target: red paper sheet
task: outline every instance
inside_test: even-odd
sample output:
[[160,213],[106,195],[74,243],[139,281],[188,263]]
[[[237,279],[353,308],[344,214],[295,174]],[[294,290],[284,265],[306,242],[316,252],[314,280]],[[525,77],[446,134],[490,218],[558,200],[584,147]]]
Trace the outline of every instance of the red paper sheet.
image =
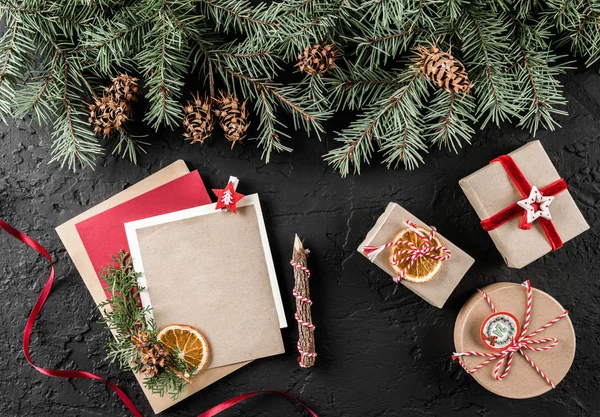
[[95,270],[99,274],[103,267],[113,262],[111,255],[116,255],[120,250],[129,251],[124,223],[212,203],[198,172],[194,171],[168,183],[83,221],[75,225]]

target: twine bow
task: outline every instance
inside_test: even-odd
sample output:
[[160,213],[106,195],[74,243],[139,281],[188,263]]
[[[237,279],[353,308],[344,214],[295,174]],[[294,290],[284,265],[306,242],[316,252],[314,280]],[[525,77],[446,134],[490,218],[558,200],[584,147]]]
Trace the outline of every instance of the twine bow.
[[[522,284],[526,287],[527,293],[527,302],[525,320],[522,331],[518,338],[513,338],[513,342],[503,350],[496,353],[479,352],[473,351],[453,354],[452,359],[460,361],[459,363],[467,373],[472,374],[492,362],[498,360],[494,369],[493,373],[495,380],[502,380],[507,377],[510,371],[515,352],[520,353],[524,358],[534,369],[553,389],[557,387],[548,377],[533,361],[525,352],[527,350],[540,352],[552,350],[559,343],[558,339],[553,337],[541,339],[534,339],[534,337],[549,327],[558,322],[569,314],[566,310],[560,315],[531,333],[527,334],[531,318],[532,302],[532,289],[529,279]],[[459,358],[465,356],[476,356],[488,358],[473,368],[468,368]],[[489,295],[481,290],[478,290],[489,304],[495,314],[497,311]],[[504,365],[504,370],[500,372],[503,367]]]
[[418,229],[416,225],[408,219],[403,223],[422,239],[422,243],[418,246],[414,243],[408,240],[402,240],[391,242],[378,246],[367,246],[363,248],[363,252],[371,262],[374,262],[378,255],[384,250],[390,247],[400,245],[409,247],[395,252],[392,258],[392,265],[398,265],[407,262],[409,263],[403,268],[398,276],[394,278],[394,282],[398,282],[403,279],[407,272],[419,258],[427,257],[438,260],[444,261],[450,258],[451,254],[450,250],[444,246],[440,245],[436,246],[430,246],[437,232],[435,227],[430,227],[431,231],[427,234]]

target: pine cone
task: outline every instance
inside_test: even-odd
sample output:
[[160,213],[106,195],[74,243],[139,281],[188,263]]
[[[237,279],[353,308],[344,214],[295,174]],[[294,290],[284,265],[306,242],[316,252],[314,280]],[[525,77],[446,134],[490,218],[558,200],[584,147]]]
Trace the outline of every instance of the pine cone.
[[147,377],[152,377],[156,375],[164,368],[166,359],[169,353],[159,345],[155,344],[150,347],[148,347],[141,349],[142,356],[141,361],[142,366],[140,372]]
[[140,332],[137,336],[133,336],[132,338],[134,342],[136,348],[141,350],[142,349],[150,347],[151,344],[149,338],[149,334],[146,332]]
[[111,79],[112,82],[111,86],[105,88],[107,94],[105,95],[112,97],[116,101],[123,101],[128,102],[137,100],[138,92],[138,86],[139,78],[132,77],[126,74],[123,74]]
[[230,94],[226,95],[226,97],[222,92],[218,101],[219,105],[219,109],[214,112],[219,118],[219,123],[224,131],[224,134],[227,140],[232,143],[232,148],[238,142],[244,139],[246,135],[246,132],[250,124],[249,116],[249,112],[246,107],[246,101],[241,103],[237,97]]
[[312,76],[317,75],[321,76],[330,69],[335,67],[334,61],[337,59],[337,50],[335,44],[331,43],[323,44],[317,43],[312,46],[307,46],[302,53],[299,54],[298,58],[299,62],[295,65],[298,66],[301,72],[304,72]]
[[184,135],[186,139],[190,140],[192,144],[199,142],[202,146],[206,139],[210,137],[214,128],[215,120],[212,110],[212,99],[205,95],[202,99],[197,92],[196,96],[192,96],[194,100],[193,101],[187,101],[187,103],[184,107],[184,115],[183,125],[185,130]]
[[421,45],[414,51],[418,56],[412,59],[417,65],[417,69],[421,72],[436,86],[450,93],[459,93],[468,94],[472,88],[472,84],[465,69],[464,65],[450,54],[439,50],[436,46],[426,47]]
[[98,135],[101,134],[105,137],[109,137],[115,132],[121,129],[123,124],[128,120],[131,111],[128,103],[124,101],[115,101],[112,97],[104,96],[100,98],[94,97],[94,104],[88,104],[89,110],[89,121],[92,125],[94,133]]

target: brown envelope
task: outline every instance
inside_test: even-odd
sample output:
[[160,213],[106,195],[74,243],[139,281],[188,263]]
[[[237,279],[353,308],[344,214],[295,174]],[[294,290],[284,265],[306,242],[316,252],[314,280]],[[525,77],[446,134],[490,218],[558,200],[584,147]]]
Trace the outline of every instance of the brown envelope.
[[[75,226],[79,222],[147,192],[171,181],[190,172],[184,161],[179,160],[118,194],[92,208],[57,227],[56,230],[72,260],[94,300],[97,305],[107,299],[97,275],[87,254]],[[135,374],[154,412],[159,413],[164,410],[244,366],[250,362],[243,362],[235,364],[209,369],[194,377],[193,381],[176,401],[172,401],[167,394],[165,397],[154,395],[143,387],[143,376]]]
[[[493,163],[460,180],[459,183],[464,192],[480,219],[485,219],[523,198],[500,163]],[[514,218],[501,226],[488,232],[498,250],[509,267],[521,268],[550,252],[551,248],[539,222],[535,222],[530,230],[519,229],[520,216]],[[540,189],[559,179],[559,174],[539,141],[532,141],[509,154],[514,160],[530,183]],[[563,241],[567,242],[590,228],[568,190],[558,193],[550,206],[552,220]]]
[[[475,260],[439,233],[437,235],[441,240],[443,245],[450,249],[452,256],[444,262],[443,266],[432,280],[424,283],[416,283],[405,281],[399,282],[435,307],[442,308],[446,301]],[[389,203],[384,213],[380,216],[375,225],[368,233],[365,239],[358,248],[358,252],[366,256],[362,249],[366,246],[377,246],[390,242],[401,229],[405,228],[404,221],[410,220],[419,226],[425,227],[429,229],[429,225],[423,222],[396,203]],[[376,258],[374,263],[392,277],[396,276],[388,261],[389,252],[385,250]]]

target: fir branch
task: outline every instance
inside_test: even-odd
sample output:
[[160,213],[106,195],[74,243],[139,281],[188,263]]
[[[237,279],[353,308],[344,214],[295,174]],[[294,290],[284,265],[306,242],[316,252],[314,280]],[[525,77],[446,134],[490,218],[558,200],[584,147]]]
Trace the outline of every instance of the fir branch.
[[80,108],[81,104],[80,91],[87,84],[74,61],[71,61],[64,56],[59,56],[58,69],[54,82],[60,93],[59,100],[55,94],[54,105],[56,109],[52,136],[54,140],[52,147],[50,162],[58,162],[62,167],[66,166],[73,171],[84,166],[93,167],[96,155],[101,154],[102,150],[85,119],[85,113]]
[[519,49],[517,60],[511,68],[518,83],[519,98],[521,111],[519,113],[519,126],[525,127],[535,136],[536,132],[540,126],[546,129],[553,130],[558,124],[553,117],[557,115],[566,115],[565,107],[567,103],[563,96],[561,83],[557,78],[568,69],[568,63],[557,62],[564,57],[553,54],[550,50],[548,40],[550,33],[545,29],[546,25],[544,20],[534,27],[529,26],[513,17],[514,33]]
[[466,59],[465,66],[475,85],[475,93],[478,99],[477,118],[481,120],[482,129],[491,121],[497,125],[502,121],[507,120],[518,112],[517,93],[514,89],[514,77],[512,73],[506,71],[514,53],[514,46],[511,42],[506,40],[509,27],[506,14],[502,13],[497,14],[490,10],[473,7],[469,7],[465,11],[463,20],[458,33],[462,43],[461,47]]
[[383,29],[375,35],[369,35],[365,37],[354,38],[353,41],[357,43],[356,50],[358,58],[358,62],[368,66],[371,69],[376,69],[385,64],[390,60],[395,58],[412,47],[415,33],[421,29],[411,25],[405,29],[395,30]]
[[475,104],[472,96],[468,95],[463,96],[455,93],[449,93],[441,89],[437,89],[434,100],[429,104],[425,119],[426,128],[425,133],[429,141],[432,145],[436,145],[440,148],[444,147],[458,153],[458,148],[461,148],[463,142],[470,143],[471,138],[475,132],[470,123],[475,121],[473,114]]
[[0,62],[2,62],[0,70],[0,117],[5,124],[7,121],[7,115],[11,115],[12,111],[11,106],[15,96],[15,84],[18,82],[19,76],[15,71],[15,66],[11,65],[14,58],[16,44],[15,43],[19,28],[19,24],[14,18],[11,22],[7,22],[8,34],[5,33],[0,40]]
[[281,137],[289,138],[289,135],[282,131],[279,127],[286,127],[276,120],[272,102],[267,95],[264,89],[262,89],[256,101],[255,110],[259,116],[258,137],[258,146],[263,149],[261,158],[269,161],[273,150],[280,152],[291,152],[292,148],[285,146],[281,143]]
[[360,173],[362,163],[368,163],[374,150],[373,141],[377,142],[384,155],[384,163],[389,167],[403,163],[407,169],[415,168],[422,160],[421,152],[427,151],[421,134],[423,129],[420,112],[427,94],[427,85],[423,75],[408,67],[399,75],[398,79],[402,86],[391,96],[368,108],[356,121],[352,122],[348,128],[339,133],[335,140],[343,143],[342,147],[332,150],[325,156],[325,160],[344,176],[350,173],[350,167],[356,173]]
[[278,38],[282,40],[279,48],[284,59],[289,61],[297,58],[298,54],[306,47],[315,43],[337,38],[342,31],[361,26],[355,13],[356,5],[350,0],[313,0],[309,2],[302,0],[287,2],[279,21]]
[[137,158],[140,153],[147,154],[145,147],[150,143],[139,140],[126,131],[120,130],[118,133],[118,138],[112,152],[113,155],[117,154],[123,159],[127,159],[133,163],[133,164],[137,164]]
[[374,30],[392,28],[400,22],[408,22],[413,21],[415,16],[421,9],[419,2],[408,0],[368,0],[361,3],[360,8],[360,12],[369,20],[374,23]]
[[220,48],[211,50],[210,55],[214,65],[229,68],[234,72],[247,74],[251,78],[275,78],[282,67],[280,62],[275,52],[275,45],[272,43],[259,42],[253,39],[247,39],[246,41],[240,42],[235,42],[223,44]]
[[162,124],[173,127],[180,123],[181,107],[178,101],[186,72],[191,49],[190,43],[191,39],[189,35],[193,33],[195,24],[200,24],[199,17],[193,14],[194,6],[189,2],[183,2],[175,9],[170,8],[167,2],[163,0],[148,0],[148,8],[150,13],[155,12],[158,18],[145,35],[144,39],[145,43],[136,58],[144,74],[148,91],[146,96],[150,105],[144,120],[150,124],[154,129],[158,129]]
[[118,10],[105,25],[98,28],[88,28],[82,33],[80,46],[72,52],[85,54],[90,63],[89,69],[99,75],[104,77],[113,76],[118,69],[135,67],[134,58],[139,52],[148,31],[152,26],[155,16],[147,13],[147,10],[140,10],[139,6],[130,6]]
[[325,83],[331,85],[327,101],[338,111],[343,109],[356,110],[371,105],[385,97],[390,97],[401,83],[398,79],[396,73],[382,69],[369,69],[353,63],[349,61],[345,61],[345,67],[348,69],[338,69],[333,71],[330,77],[324,80]]
[[273,116],[278,108],[282,108],[292,115],[293,124],[295,129],[303,128],[308,134],[314,130],[318,135],[324,132],[321,122],[330,117],[331,112],[321,110],[313,103],[306,105],[303,100],[302,89],[297,86],[280,86],[268,79],[253,78],[245,74],[240,73],[222,65],[218,70],[228,87],[234,91],[238,85],[244,98],[258,99],[258,105],[254,108],[260,118],[258,143],[263,147],[263,155],[268,163],[272,151],[291,151],[291,148],[283,146],[279,141],[282,134],[276,126],[286,126],[278,122],[275,124]]
[[197,0],[201,15],[209,16],[216,26],[217,31],[223,30],[225,32],[236,32],[248,34],[265,39],[279,27],[277,20],[283,6],[277,3],[267,6],[264,2],[255,7],[247,0]]
[[571,50],[575,55],[580,55],[586,58],[586,65],[590,66],[600,59],[600,2],[596,0],[547,0],[548,11],[546,13],[553,18],[556,26],[563,35],[561,44],[570,44]]

